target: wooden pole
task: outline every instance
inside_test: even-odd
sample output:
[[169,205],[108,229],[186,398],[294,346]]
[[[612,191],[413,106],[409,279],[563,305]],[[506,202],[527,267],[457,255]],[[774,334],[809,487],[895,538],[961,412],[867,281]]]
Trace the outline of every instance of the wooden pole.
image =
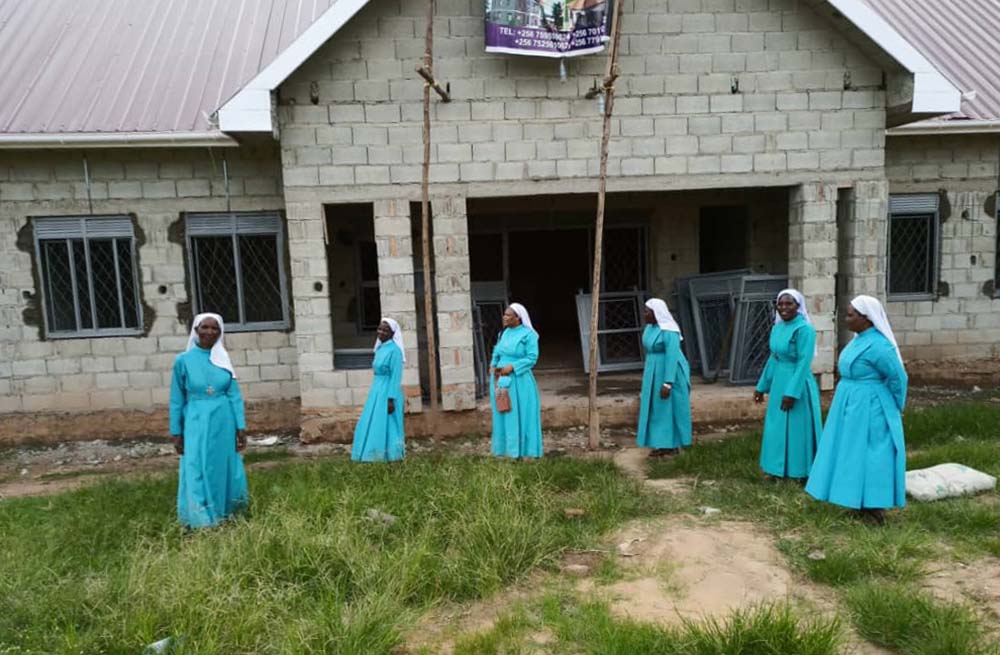
[[[432,291],[432,276],[430,250],[429,172],[431,144],[430,113],[430,100],[431,84],[425,81],[423,92],[423,143],[424,147],[422,173],[421,206],[422,230],[421,234],[422,248],[424,305],[428,355],[428,370],[431,411],[438,411],[439,405],[437,366],[437,354]],[[435,12],[435,0],[428,0],[428,8],[423,71],[427,74],[421,76],[433,80],[433,24]]]
[[606,199],[607,163],[614,95],[614,83],[618,75],[618,53],[620,38],[620,16],[622,9],[622,0],[615,0],[612,17],[611,40],[606,74],[603,85],[604,101],[603,129],[600,156],[599,183],[594,238],[594,256],[592,278],[590,329],[589,412],[589,432],[588,445],[590,449],[596,449],[600,442],[600,419],[597,404],[598,351],[599,305],[600,299],[604,219]]

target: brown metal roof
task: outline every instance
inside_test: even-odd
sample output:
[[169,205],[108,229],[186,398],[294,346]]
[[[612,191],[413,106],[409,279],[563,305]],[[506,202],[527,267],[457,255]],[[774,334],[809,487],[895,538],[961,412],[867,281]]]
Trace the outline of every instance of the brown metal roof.
[[[892,26],[942,74],[964,94],[960,114],[950,117],[978,120],[992,120],[1000,118],[1000,51],[996,46],[996,36],[1000,31],[1000,0],[863,0],[870,8]],[[973,90],[976,95],[968,97]]]
[[0,134],[114,133],[212,132],[209,116],[276,57],[333,4],[333,0],[0,0],[0,130]]

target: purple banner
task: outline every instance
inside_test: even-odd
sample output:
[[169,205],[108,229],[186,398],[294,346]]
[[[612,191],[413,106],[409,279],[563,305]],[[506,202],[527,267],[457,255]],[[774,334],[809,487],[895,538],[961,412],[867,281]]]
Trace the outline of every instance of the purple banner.
[[486,11],[485,51],[548,57],[567,57],[602,51],[607,40],[610,22],[609,4],[607,0],[488,0]]

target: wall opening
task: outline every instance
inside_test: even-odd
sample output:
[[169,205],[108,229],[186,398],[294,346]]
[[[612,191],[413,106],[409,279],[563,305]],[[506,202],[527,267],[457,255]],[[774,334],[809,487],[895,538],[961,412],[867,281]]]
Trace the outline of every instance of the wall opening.
[[746,268],[748,264],[750,245],[750,228],[748,208],[743,204],[733,206],[711,206],[701,207],[699,217],[699,251],[700,273],[709,273]]
[[361,369],[370,367],[372,346],[381,314],[377,250],[375,245],[373,203],[368,203],[325,205],[327,238],[328,286],[331,314],[331,327],[334,343],[334,368],[339,369]]

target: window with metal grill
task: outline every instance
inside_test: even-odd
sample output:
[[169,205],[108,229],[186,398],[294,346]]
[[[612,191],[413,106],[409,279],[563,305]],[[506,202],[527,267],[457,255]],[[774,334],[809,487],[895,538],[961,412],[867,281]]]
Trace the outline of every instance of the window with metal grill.
[[939,198],[937,194],[891,195],[889,205],[889,221],[887,279],[888,296],[893,300],[930,299],[935,297],[938,281],[939,221]]
[[142,332],[142,317],[133,225],[129,216],[90,216],[86,217],[44,217],[32,219],[43,306],[46,336],[53,338],[70,338],[133,335]]
[[289,327],[289,306],[284,257],[284,239],[279,215],[272,213],[226,213],[222,214],[189,214],[185,220],[193,307],[196,313],[211,312],[220,314],[224,319],[227,331],[253,331],[285,329]]
[[994,297],[1000,297],[1000,192],[995,197],[996,210],[995,215],[995,229],[996,233],[995,240],[994,283]]

